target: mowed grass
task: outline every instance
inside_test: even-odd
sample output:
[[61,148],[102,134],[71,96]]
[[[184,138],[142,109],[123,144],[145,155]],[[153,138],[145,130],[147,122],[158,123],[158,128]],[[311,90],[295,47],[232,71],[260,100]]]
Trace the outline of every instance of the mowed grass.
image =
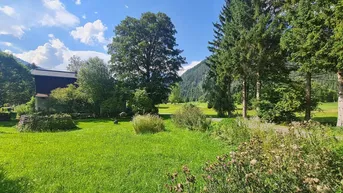
[[204,133],[197,132],[176,128],[169,119],[165,121],[167,131],[156,134],[136,135],[129,121],[121,121],[119,125],[115,125],[109,120],[86,120],[78,122],[79,130],[67,132],[47,133],[18,133],[13,126],[16,122],[0,123],[0,192],[132,192],[166,192],[164,185],[168,182],[166,174],[169,172],[180,171],[183,165],[188,165],[196,174],[200,175],[205,162],[215,160],[217,155],[223,155],[231,150],[221,142],[213,139]]
[[[334,102],[330,103],[323,103],[319,104],[318,109],[318,110],[312,112],[312,119],[316,121],[318,121],[324,124],[326,124],[335,125],[337,120],[338,107],[338,103],[337,102]],[[159,110],[160,114],[170,114],[168,115],[175,113],[178,109],[182,107],[183,104],[163,104],[159,105]],[[216,111],[212,108],[210,109],[207,107],[207,103],[203,103],[195,102],[194,103],[190,103],[197,106],[208,116],[212,117],[216,117],[217,115]],[[236,111],[235,109],[234,115],[239,116],[241,116],[242,112],[242,105],[236,105]],[[255,110],[249,110],[248,112],[248,116],[252,117],[257,115]],[[304,114],[302,113],[298,113],[297,115],[299,119],[303,119],[304,118]]]

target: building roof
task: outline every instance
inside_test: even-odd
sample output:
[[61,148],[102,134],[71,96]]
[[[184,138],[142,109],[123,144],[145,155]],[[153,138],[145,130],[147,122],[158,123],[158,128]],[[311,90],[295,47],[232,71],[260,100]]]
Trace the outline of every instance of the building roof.
[[57,77],[68,78],[72,78],[76,79],[76,74],[75,72],[59,71],[48,70],[40,69],[33,69],[35,70],[31,70],[31,74],[35,76],[42,76]]
[[37,93],[36,96],[36,97],[41,98],[46,98],[50,97],[46,94]]

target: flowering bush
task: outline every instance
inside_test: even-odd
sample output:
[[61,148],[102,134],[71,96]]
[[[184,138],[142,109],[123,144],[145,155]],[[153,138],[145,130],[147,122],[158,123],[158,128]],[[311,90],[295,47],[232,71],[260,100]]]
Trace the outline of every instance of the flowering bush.
[[[249,141],[241,144],[236,151],[224,156],[218,156],[216,162],[212,163],[206,163],[202,180],[205,182],[205,186],[201,188],[206,192],[341,192],[343,189],[343,160],[342,156],[336,153],[329,148],[336,141],[325,135],[324,129],[316,127],[312,130],[304,130],[304,128],[309,127],[307,122],[306,124],[297,126],[292,126],[287,134],[267,133],[252,137]],[[179,182],[179,175],[170,175],[171,183],[167,186],[170,191],[178,191],[195,192],[198,180],[187,180],[193,174],[184,172],[183,175],[187,179],[186,182]]]

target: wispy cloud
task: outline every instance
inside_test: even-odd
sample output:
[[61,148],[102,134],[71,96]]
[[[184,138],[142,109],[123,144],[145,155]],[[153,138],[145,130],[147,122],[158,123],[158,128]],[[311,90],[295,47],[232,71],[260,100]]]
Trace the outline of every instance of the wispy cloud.
[[124,7],[128,9],[130,7],[128,5],[124,5],[126,6]]

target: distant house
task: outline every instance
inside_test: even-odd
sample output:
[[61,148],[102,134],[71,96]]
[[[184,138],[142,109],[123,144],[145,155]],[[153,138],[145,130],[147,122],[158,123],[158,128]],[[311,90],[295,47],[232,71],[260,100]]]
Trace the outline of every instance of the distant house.
[[46,100],[49,96],[52,90],[53,90],[57,88],[63,88],[67,87],[67,85],[76,83],[77,78],[76,77],[76,72],[57,71],[41,69],[35,69],[31,71],[31,73],[34,77],[35,81],[36,93],[35,97],[36,105],[35,103],[36,109],[37,110],[42,110],[46,108]]

